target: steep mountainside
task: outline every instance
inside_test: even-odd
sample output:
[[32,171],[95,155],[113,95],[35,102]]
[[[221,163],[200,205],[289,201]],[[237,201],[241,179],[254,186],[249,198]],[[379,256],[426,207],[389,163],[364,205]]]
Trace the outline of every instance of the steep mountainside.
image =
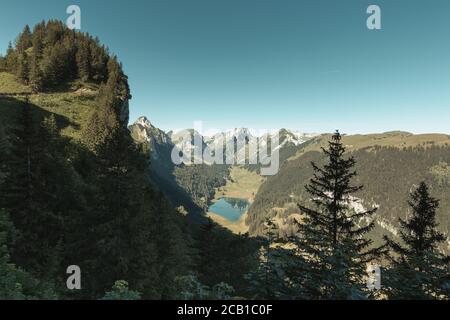
[[[172,139],[178,142],[177,135],[168,135],[161,130],[153,126],[146,117],[141,117],[133,124],[128,127],[134,139],[143,146],[145,153],[149,155],[150,161],[149,167],[150,173],[150,178],[155,186],[165,194],[174,206],[178,207],[183,212],[188,212],[190,217],[197,221],[202,219],[210,199],[214,197],[214,189],[225,184],[228,174],[228,167],[219,165],[209,166],[210,165],[175,166],[171,157],[172,151],[176,146]],[[193,130],[185,132],[193,133]]]
[[[374,206],[379,206],[376,218],[378,227],[373,233],[374,240],[379,241],[382,234],[387,232],[396,234],[398,227],[398,218],[407,216],[409,211],[407,202],[409,191],[423,180],[429,183],[432,195],[442,200],[438,215],[438,219],[441,229],[448,234],[450,229],[450,137],[446,135],[414,135],[402,132],[393,132],[379,135],[360,135],[344,137],[343,141],[347,147],[348,153],[353,155],[357,162],[356,168],[358,175],[354,182],[365,185],[365,189],[356,196],[361,200],[354,205],[361,205],[367,208]],[[319,150],[329,139],[328,134],[314,139],[302,148],[295,157],[285,163],[277,175],[269,178],[261,187],[249,211],[247,222],[250,226],[250,233],[255,234],[261,234],[262,223],[267,216],[277,217],[279,222],[284,226],[284,231],[289,233],[290,227],[289,220],[300,216],[296,203],[307,203],[309,199],[304,187],[312,176],[311,160],[321,165],[323,161],[323,155]]]
[[[189,273],[189,235],[186,221],[149,182],[145,156],[136,146],[126,126],[128,121],[128,101],[131,97],[127,79],[117,58],[109,55],[107,49],[89,35],[69,30],[61,21],[40,22],[32,31],[28,26],[0,62],[4,71],[0,72],[0,205],[0,264],[2,279],[12,283],[12,288],[0,286],[0,296],[27,298],[99,299],[119,280],[151,299],[172,298],[176,297],[175,276]],[[83,288],[77,292],[68,290],[60,273],[75,262],[83,271]]]
[[[252,141],[264,147],[269,144],[274,134],[266,134],[261,137],[254,136],[248,129],[240,128],[217,134],[211,137],[204,136],[192,129],[187,129],[176,132],[166,133],[152,125],[146,117],[140,117],[136,122],[128,127],[135,141],[141,144],[150,157],[151,178],[159,189],[164,192],[174,205],[178,207],[182,206],[191,213],[200,214],[207,209],[210,202],[214,197],[217,188],[224,186],[229,176],[230,165],[220,164],[211,165],[207,158],[204,162],[201,157],[207,148],[211,152],[222,147],[226,156],[226,150],[234,150],[237,154],[245,148],[247,142]],[[279,131],[279,143],[280,159],[281,163],[296,153],[302,144],[313,138],[315,134],[305,134],[283,129]],[[181,165],[174,165],[171,156],[173,149],[190,153],[193,164],[198,160],[203,164]],[[260,164],[252,165],[237,163],[249,170],[259,172]],[[257,156],[257,152],[250,156],[247,150],[246,159]]]

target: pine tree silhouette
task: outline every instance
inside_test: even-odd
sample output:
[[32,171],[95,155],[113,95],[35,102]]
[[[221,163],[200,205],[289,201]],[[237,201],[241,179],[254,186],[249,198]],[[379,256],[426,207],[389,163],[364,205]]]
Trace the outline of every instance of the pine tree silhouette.
[[421,182],[418,188],[411,193],[409,203],[412,210],[412,216],[407,220],[399,219],[401,229],[400,234],[403,244],[396,242],[385,235],[384,239],[393,253],[388,257],[392,266],[386,271],[387,287],[387,295],[394,299],[421,299],[448,298],[450,291],[450,259],[439,252],[438,245],[446,240],[445,235],[437,230],[436,211],[439,206],[439,201],[430,195],[428,186],[425,182]]
[[374,226],[373,216],[377,208],[360,212],[355,210],[352,205],[355,200],[353,194],[359,191],[364,187],[352,185],[352,180],[357,175],[354,170],[355,162],[354,157],[344,158],[346,150],[342,142],[342,136],[337,130],[329,143],[328,148],[322,148],[328,162],[321,168],[313,162],[314,176],[305,188],[311,196],[311,200],[314,204],[313,208],[302,205],[298,205],[304,217],[303,221],[298,223],[299,235],[293,239],[297,248],[297,256],[303,256],[306,261],[298,263],[307,269],[296,276],[298,282],[303,284],[309,292],[310,298],[329,299],[354,299],[365,298],[365,280],[367,263],[379,258],[383,248],[371,248],[372,241],[365,236]]

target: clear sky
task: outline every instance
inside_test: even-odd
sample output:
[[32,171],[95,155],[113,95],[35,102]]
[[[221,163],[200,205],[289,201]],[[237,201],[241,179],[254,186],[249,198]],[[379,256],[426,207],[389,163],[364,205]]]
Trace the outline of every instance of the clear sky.
[[[130,0],[126,1],[102,0],[71,1],[59,0],[2,0],[0,8],[0,52],[4,53],[9,40],[13,40],[26,24],[33,25],[43,19],[55,18],[67,20],[66,7],[71,4],[80,5],[82,12],[82,30],[100,38],[123,63],[129,77],[133,98],[131,102],[131,121],[144,114],[157,126],[165,130],[193,126],[193,121],[202,120],[206,128],[227,129],[233,127],[243,127],[272,129],[284,127],[309,132],[329,132],[337,128],[346,133],[361,133],[403,130],[419,133],[428,132],[450,132],[450,1],[446,0],[222,0]],[[378,4],[382,11],[382,30],[369,31],[366,26],[368,4]]]

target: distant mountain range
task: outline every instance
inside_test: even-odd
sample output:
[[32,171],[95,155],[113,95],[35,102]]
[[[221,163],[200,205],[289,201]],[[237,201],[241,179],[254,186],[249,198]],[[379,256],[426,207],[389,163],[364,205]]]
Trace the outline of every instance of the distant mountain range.
[[[207,208],[209,201],[214,197],[215,189],[224,185],[229,177],[229,165],[215,165],[207,161],[202,161],[203,165],[175,165],[172,160],[172,153],[174,149],[192,152],[193,160],[200,160],[194,157],[201,154],[208,148],[212,151],[220,145],[228,146],[232,145],[236,147],[236,152],[240,153],[239,147],[243,147],[249,141],[257,142],[264,146],[273,138],[274,134],[266,134],[260,137],[256,137],[246,128],[235,129],[230,131],[216,134],[210,137],[204,136],[192,129],[187,129],[176,132],[165,132],[156,127],[145,117],[141,117],[130,125],[129,129],[134,140],[143,145],[150,157],[150,178],[154,183],[171,201],[174,206],[182,206],[193,216],[198,216],[203,214]],[[279,139],[280,163],[294,155],[302,144],[316,136],[315,134],[306,134],[282,128],[279,132]],[[253,165],[238,163],[244,165],[249,170],[259,172],[260,164]],[[246,160],[258,155],[254,153],[247,155]]]
[[[277,134],[279,137],[279,144],[277,148],[281,150],[286,147],[296,147],[319,135],[312,133],[302,133],[297,131],[285,129],[281,129],[277,132],[264,134],[259,137],[251,133],[250,129],[244,128],[238,128],[215,134],[212,136],[205,136],[193,129],[186,129],[175,132],[165,132],[153,126],[149,120],[145,117],[139,117],[129,128],[135,140],[142,143],[146,142],[151,146],[153,158],[158,158],[162,156],[158,153],[158,146],[165,145],[184,151],[188,151],[192,154],[193,159],[208,165],[213,164],[207,159],[197,159],[197,155],[202,155],[207,147],[211,153],[221,147],[231,149],[230,145],[236,148],[230,151],[238,154],[243,151],[247,144],[252,142],[257,143],[263,148],[272,141]],[[247,159],[256,157],[256,154],[247,154]],[[236,164],[245,164],[241,162]],[[254,153],[258,152],[255,149]]]
[[[349,154],[354,155],[357,161],[356,167],[358,175],[354,183],[361,183],[366,187],[356,195],[355,204],[364,207],[379,206],[376,227],[371,236],[376,242],[380,243],[382,235],[388,233],[395,237],[398,230],[398,218],[407,216],[409,210],[407,202],[409,191],[422,180],[428,183],[433,195],[442,201],[437,217],[442,231],[449,235],[450,229],[450,136],[443,134],[431,134],[415,135],[407,132],[396,131],[377,134],[344,136],[343,141]],[[205,209],[205,203],[214,196],[214,188],[219,187],[228,172],[206,163],[202,166],[173,166],[170,155],[174,147],[186,150],[198,151],[194,141],[201,141],[202,151],[217,146],[255,140],[263,144],[270,140],[271,135],[255,136],[247,129],[241,128],[207,137],[191,129],[167,133],[153,126],[148,119],[142,117],[129,127],[134,139],[148,146],[152,160],[153,176],[164,189],[169,198],[174,198],[177,204],[184,205],[190,201],[198,208],[198,213]],[[269,216],[275,218],[281,228],[281,232],[287,235],[292,231],[292,219],[300,218],[297,203],[310,201],[304,187],[312,176],[311,160],[320,164],[324,161],[321,147],[326,147],[330,134],[306,134],[282,128],[279,132],[280,140],[280,171],[274,176],[268,177],[259,189],[249,210],[246,221],[251,235],[263,235],[262,223]],[[238,163],[243,167],[258,172],[260,166]],[[184,202],[180,201],[179,192],[184,193]],[[191,138],[186,141],[181,138],[186,135]],[[448,247],[442,249],[450,251],[450,243],[446,243]],[[199,202],[194,199],[204,199]]]

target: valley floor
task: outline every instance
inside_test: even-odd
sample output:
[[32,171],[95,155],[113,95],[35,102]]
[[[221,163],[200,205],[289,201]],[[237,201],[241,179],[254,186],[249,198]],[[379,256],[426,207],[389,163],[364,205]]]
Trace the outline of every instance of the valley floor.
[[[227,181],[226,185],[217,189],[216,188],[215,197],[212,201],[213,203],[223,198],[239,198],[247,200],[251,204],[260,186],[264,181],[265,179],[256,173],[240,167],[233,167],[230,173],[230,177]],[[244,213],[238,221],[234,222],[229,221],[221,216],[208,211],[207,215],[214,221],[236,234],[248,232],[249,227],[246,225],[245,221],[247,217],[247,213]]]

